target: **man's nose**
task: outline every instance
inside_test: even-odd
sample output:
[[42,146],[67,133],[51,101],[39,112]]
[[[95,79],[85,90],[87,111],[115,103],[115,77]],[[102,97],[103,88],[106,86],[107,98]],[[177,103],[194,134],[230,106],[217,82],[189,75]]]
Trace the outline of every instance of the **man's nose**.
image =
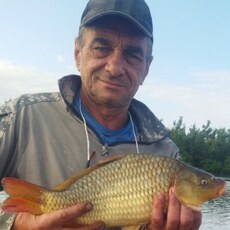
[[106,70],[109,71],[112,76],[116,77],[121,75],[125,73],[124,62],[124,60],[122,56],[122,53],[118,52],[115,52],[111,54],[108,58],[106,66]]

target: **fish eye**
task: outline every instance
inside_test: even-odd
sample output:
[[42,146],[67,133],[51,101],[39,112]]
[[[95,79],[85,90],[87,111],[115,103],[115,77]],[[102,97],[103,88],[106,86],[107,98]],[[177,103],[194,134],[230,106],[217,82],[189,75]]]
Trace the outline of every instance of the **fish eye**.
[[208,183],[207,179],[201,179],[201,183],[202,185],[206,185]]

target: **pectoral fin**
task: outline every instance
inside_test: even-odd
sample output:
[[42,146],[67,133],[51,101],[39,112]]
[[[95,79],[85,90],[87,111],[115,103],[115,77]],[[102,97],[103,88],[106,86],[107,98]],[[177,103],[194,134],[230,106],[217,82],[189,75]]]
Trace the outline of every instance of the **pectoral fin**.
[[134,225],[132,226],[128,226],[122,227],[122,230],[142,230],[143,229],[144,230],[144,227],[141,225]]

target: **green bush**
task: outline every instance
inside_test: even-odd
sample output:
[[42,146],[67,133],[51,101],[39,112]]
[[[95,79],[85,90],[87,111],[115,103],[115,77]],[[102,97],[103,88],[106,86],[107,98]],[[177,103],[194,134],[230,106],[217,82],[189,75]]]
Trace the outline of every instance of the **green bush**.
[[174,122],[171,130],[172,132],[171,139],[176,143],[180,150],[182,160],[189,164],[199,168],[203,169],[212,173],[219,176],[230,177],[230,129],[220,128],[222,129],[211,128],[211,122],[207,120],[207,124],[202,126],[202,128],[198,128],[194,125],[187,130],[186,126],[183,122],[183,117],[180,117],[179,120]]

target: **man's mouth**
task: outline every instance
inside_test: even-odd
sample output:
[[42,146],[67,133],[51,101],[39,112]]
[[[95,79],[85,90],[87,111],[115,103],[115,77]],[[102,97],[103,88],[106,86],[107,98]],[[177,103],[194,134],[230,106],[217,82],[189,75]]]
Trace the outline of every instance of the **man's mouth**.
[[117,88],[121,88],[125,87],[125,84],[122,84],[121,82],[105,80],[100,79],[100,81],[107,85],[108,87]]

